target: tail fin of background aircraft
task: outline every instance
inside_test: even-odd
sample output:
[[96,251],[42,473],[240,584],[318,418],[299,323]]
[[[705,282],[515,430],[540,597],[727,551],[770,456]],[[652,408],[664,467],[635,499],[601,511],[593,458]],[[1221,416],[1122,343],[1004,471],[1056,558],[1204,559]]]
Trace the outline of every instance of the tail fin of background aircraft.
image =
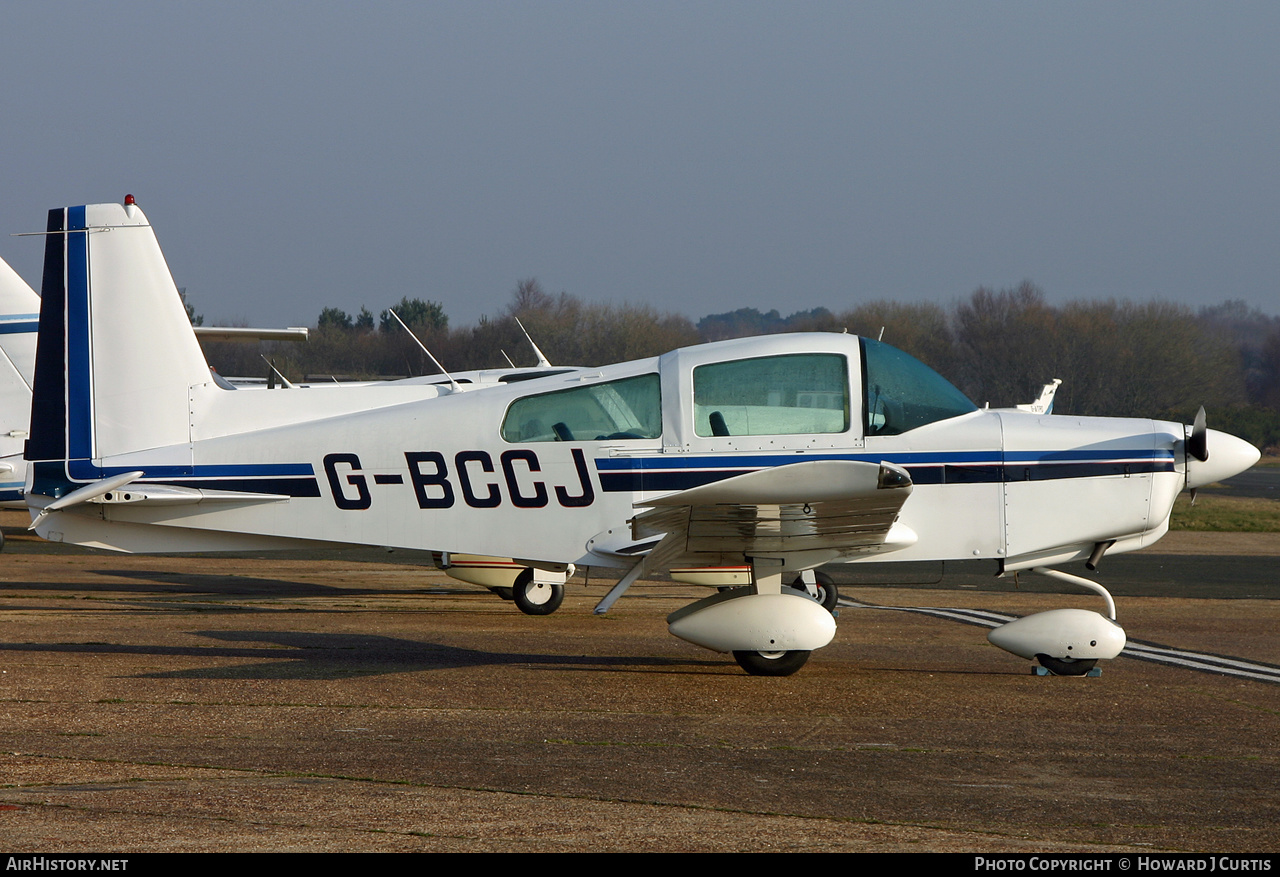
[[35,339],[41,301],[32,288],[4,261],[0,259],[0,353],[14,369],[29,393],[34,364]]
[[1031,403],[1016,406],[1017,410],[1038,414],[1052,414],[1055,394],[1062,380],[1054,378],[1051,383],[1045,384],[1039,397]]
[[[28,460],[96,460],[132,451],[190,444],[189,393],[194,385],[210,382],[209,370],[147,217],[128,197],[125,204],[105,204],[56,209],[49,212],[32,406],[31,436],[26,455]],[[128,293],[128,308],[111,303]]]
[[[31,400],[31,386],[40,300],[35,293],[8,264],[0,259],[0,458],[21,454],[28,429]],[[0,499],[14,499],[9,495],[16,487],[20,498],[20,473],[15,469],[0,471]]]

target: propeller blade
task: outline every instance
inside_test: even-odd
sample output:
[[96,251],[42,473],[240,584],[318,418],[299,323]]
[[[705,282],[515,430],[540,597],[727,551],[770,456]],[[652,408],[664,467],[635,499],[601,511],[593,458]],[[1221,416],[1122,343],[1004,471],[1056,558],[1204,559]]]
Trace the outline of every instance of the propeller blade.
[[1207,462],[1209,455],[1207,441],[1206,414],[1202,405],[1196,415],[1190,436],[1186,442],[1186,450],[1188,455],[1202,462]]

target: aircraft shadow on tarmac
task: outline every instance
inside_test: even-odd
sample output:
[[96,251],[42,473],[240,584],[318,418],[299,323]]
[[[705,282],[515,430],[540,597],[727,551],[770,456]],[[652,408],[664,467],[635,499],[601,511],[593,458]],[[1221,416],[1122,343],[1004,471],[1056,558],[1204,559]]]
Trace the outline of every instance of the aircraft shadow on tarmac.
[[487,651],[377,635],[275,631],[234,631],[212,630],[192,633],[220,641],[239,643],[263,643],[261,647],[248,646],[219,648],[97,643],[0,643],[0,652],[40,652],[254,660],[260,663],[137,674],[130,678],[236,680],[334,680],[392,674],[484,666],[542,665],[550,669],[589,668],[592,672],[611,671],[691,670],[696,667],[723,665],[728,673],[731,667],[723,659],[671,658],[648,656],[585,656],[543,653]]
[[138,570],[104,570],[93,570],[94,575],[105,577],[100,583],[79,582],[71,586],[64,582],[36,581],[5,581],[0,587],[7,592],[66,593],[70,591],[87,594],[124,594],[185,597],[216,597],[254,599],[360,596],[370,597],[484,593],[477,589],[436,584],[408,588],[400,587],[381,589],[365,587],[349,588],[305,582],[229,574],[201,574]]
[[379,589],[366,587],[352,588],[297,581],[230,574],[201,574],[140,570],[96,570],[98,575],[154,583],[149,585],[140,584],[131,586],[117,583],[104,583],[102,590],[233,597],[253,599],[354,596],[396,596],[450,593],[480,593],[475,589],[442,587],[438,585]]

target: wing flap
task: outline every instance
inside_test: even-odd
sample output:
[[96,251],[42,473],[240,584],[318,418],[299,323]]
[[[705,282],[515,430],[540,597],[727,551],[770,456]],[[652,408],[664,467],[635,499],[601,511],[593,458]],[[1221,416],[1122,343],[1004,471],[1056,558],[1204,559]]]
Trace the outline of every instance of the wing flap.
[[633,539],[665,534],[646,562],[651,569],[712,556],[739,555],[746,557],[773,556],[825,550],[844,555],[882,548],[912,487],[908,473],[893,464],[852,461],[808,461],[748,473],[637,504],[651,507],[632,518]]

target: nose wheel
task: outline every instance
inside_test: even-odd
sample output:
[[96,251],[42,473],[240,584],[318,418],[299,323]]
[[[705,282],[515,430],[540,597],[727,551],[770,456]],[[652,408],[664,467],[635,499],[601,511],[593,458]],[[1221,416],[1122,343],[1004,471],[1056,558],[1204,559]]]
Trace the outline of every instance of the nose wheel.
[[789,676],[801,669],[810,657],[811,651],[801,650],[789,651],[734,651],[733,655],[738,664],[750,675],[761,676]]
[[1115,620],[1114,601],[1107,590],[1095,582],[1045,567],[1034,567],[1033,571],[1095,592],[1105,600],[1109,617],[1085,609],[1067,608],[1039,612],[1013,620],[990,631],[986,637],[992,644],[1020,657],[1038,662],[1037,675],[1077,677],[1096,674],[1095,670],[1098,660],[1114,659],[1123,651],[1127,641],[1126,633]]
[[1058,676],[1084,676],[1097,665],[1097,659],[1063,659],[1055,658],[1045,654],[1039,654],[1035,657],[1041,665],[1053,675]]

